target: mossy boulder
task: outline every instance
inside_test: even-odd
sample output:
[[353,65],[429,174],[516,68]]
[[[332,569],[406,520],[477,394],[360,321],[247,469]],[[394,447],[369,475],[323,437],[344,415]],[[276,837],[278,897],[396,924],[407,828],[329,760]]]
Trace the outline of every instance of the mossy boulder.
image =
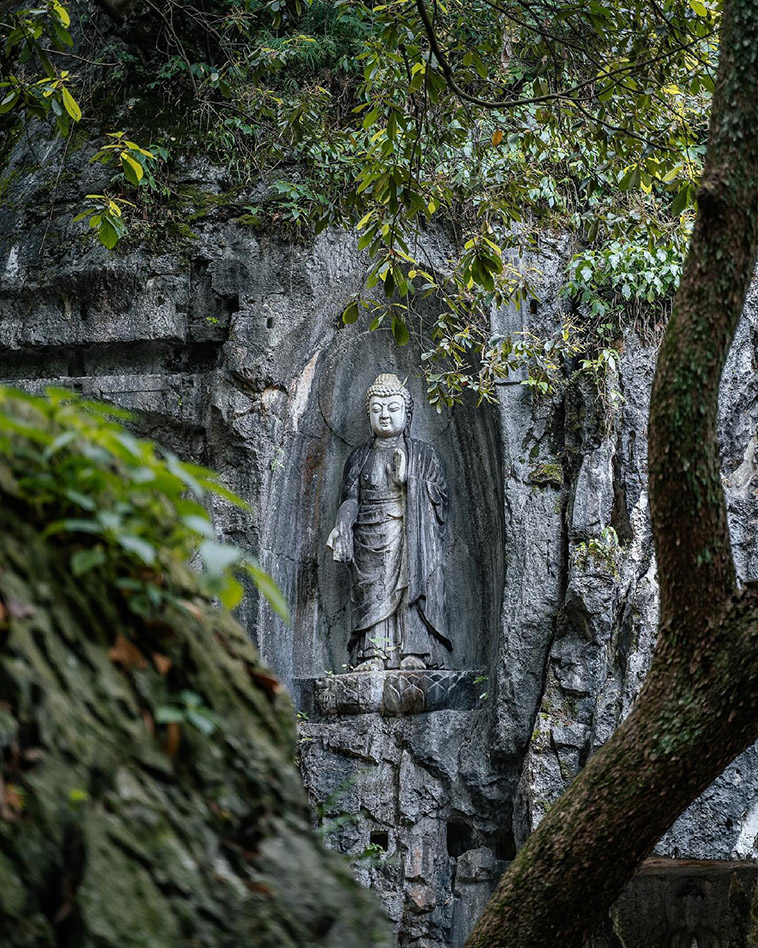
[[[190,576],[171,577],[177,596],[156,620],[142,620],[127,608],[124,598],[96,571],[74,578],[62,541],[49,540],[12,499],[0,496],[0,852],[0,943],[6,948],[106,948],[215,948],[390,945],[388,927],[373,896],[356,884],[345,861],[326,851],[312,834],[306,800],[295,765],[295,728],[289,699],[260,661],[239,624],[196,594]],[[167,707],[181,709],[181,694],[201,703],[194,725],[189,702],[185,719],[161,724]]]

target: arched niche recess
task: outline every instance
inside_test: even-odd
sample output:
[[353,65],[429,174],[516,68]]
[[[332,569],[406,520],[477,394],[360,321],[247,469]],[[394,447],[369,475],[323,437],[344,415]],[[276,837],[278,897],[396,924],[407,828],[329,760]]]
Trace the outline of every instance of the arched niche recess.
[[434,444],[443,459],[450,490],[450,508],[446,541],[446,586],[450,636],[454,645],[449,667],[460,669],[485,669],[495,649],[504,577],[504,543],[501,453],[497,412],[490,406],[460,405],[439,415],[426,401],[418,346],[398,347],[388,332],[357,332],[351,329],[338,333],[331,345],[317,353],[309,363],[307,393],[291,399],[288,427],[297,430],[286,441],[288,456],[271,478],[267,545],[274,572],[292,606],[292,622],[288,628],[260,610],[258,638],[263,657],[291,688],[300,679],[320,677],[329,671],[339,675],[348,661],[349,613],[349,577],[346,565],[335,563],[325,544],[338,510],[344,464],[351,450],[371,437],[365,407],[365,391],[380,372],[395,372],[408,386],[414,398],[412,437]]

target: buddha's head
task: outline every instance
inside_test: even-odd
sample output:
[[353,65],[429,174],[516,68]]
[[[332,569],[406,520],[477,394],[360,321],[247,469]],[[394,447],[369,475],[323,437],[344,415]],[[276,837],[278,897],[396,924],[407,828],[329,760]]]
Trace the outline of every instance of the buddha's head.
[[366,402],[371,428],[375,435],[382,438],[395,437],[403,433],[411,418],[413,405],[411,394],[395,374],[380,374],[366,392]]

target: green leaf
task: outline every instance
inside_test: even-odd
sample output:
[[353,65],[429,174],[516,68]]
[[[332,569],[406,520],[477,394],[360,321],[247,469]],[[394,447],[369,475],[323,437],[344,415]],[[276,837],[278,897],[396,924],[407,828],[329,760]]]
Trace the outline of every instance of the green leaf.
[[183,709],[169,705],[165,705],[157,708],[155,714],[155,720],[158,724],[181,723],[185,721],[186,713]]
[[689,193],[690,195],[689,183],[682,186],[672,204],[671,211],[673,216],[678,216],[684,212],[689,203]]
[[191,530],[210,540],[215,538],[213,527],[209,520],[206,516],[190,514],[183,517],[183,522]]
[[85,510],[92,511],[96,509],[97,505],[94,499],[90,496],[84,494],[76,490],[69,488],[64,491],[64,495],[71,501]]
[[137,187],[145,174],[141,164],[126,151],[123,151],[120,157],[122,169],[128,181]]
[[53,0],[53,8],[55,11],[62,26],[67,28],[70,24],[70,17],[68,12],[64,6],[57,0]]
[[132,483],[137,485],[150,484],[156,480],[156,473],[150,466],[145,465],[141,466],[128,468],[128,476]]
[[188,722],[192,724],[196,729],[206,736],[210,736],[218,727],[217,723],[206,713],[190,710],[188,710],[185,715]]
[[70,562],[72,571],[75,576],[80,576],[86,573],[92,569],[105,563],[106,561],[106,554],[102,547],[96,547],[89,549],[76,551],[71,557]]
[[77,439],[78,432],[69,430],[58,435],[45,450],[42,457],[47,461],[59,450]]
[[219,593],[219,597],[224,607],[229,610],[232,610],[238,606],[242,600],[244,595],[244,588],[238,580],[231,576],[226,576],[222,587]]
[[120,546],[128,552],[133,553],[139,557],[146,565],[151,565],[155,562],[156,556],[156,551],[153,545],[140,537],[128,534],[117,534],[116,539]]
[[343,312],[342,317],[343,321],[346,325],[350,325],[356,323],[359,317],[358,306],[357,301],[353,300],[348,305]]
[[227,488],[214,477],[212,478],[205,478],[201,479],[200,483],[203,488],[221,497],[238,508],[248,511],[252,509],[250,505],[246,500]]
[[195,692],[188,689],[183,689],[179,695],[180,698],[188,708],[199,708],[202,706],[203,700],[200,695]]
[[0,114],[9,112],[15,105],[19,98],[18,92],[13,91],[7,94],[0,102]]
[[117,232],[108,220],[102,220],[98,230],[98,235],[101,242],[107,249],[113,249],[118,241],[119,237]]
[[63,105],[68,113],[74,121],[78,122],[81,118],[82,115],[81,110],[76,101],[66,87],[62,85],[61,89]]
[[73,39],[68,30],[55,21],[52,21],[52,27],[56,38],[61,45],[61,46],[73,47]]
[[390,268],[386,273],[383,280],[385,297],[389,298],[393,295],[395,287],[393,271]]
[[70,518],[62,520],[56,521],[48,525],[44,532],[45,537],[56,533],[65,532],[75,533],[79,532],[93,534],[103,534],[103,527],[97,521],[73,518]]
[[408,328],[404,321],[397,316],[393,316],[391,325],[392,333],[398,345],[405,346],[409,341],[410,336]]
[[633,183],[638,173],[638,169],[635,167],[630,167],[625,173],[618,183],[619,187],[623,192],[631,189],[635,186]]
[[241,555],[239,548],[231,544],[225,544],[214,541],[207,540],[200,545],[199,552],[208,573],[212,576],[221,576],[231,566],[239,562]]

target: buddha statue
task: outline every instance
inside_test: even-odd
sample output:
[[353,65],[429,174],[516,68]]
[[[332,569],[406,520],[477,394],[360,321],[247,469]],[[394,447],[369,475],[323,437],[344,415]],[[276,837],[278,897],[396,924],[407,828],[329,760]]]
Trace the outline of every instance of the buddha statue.
[[336,561],[349,564],[351,576],[352,626],[349,648],[354,671],[375,671],[387,668],[418,669],[443,667],[452,646],[446,631],[443,568],[443,544],[448,496],[442,461],[432,446],[410,438],[413,403],[411,394],[395,374],[380,374],[366,392],[366,404],[373,438],[352,452],[345,465],[341,501],[336,524],[327,541]]

